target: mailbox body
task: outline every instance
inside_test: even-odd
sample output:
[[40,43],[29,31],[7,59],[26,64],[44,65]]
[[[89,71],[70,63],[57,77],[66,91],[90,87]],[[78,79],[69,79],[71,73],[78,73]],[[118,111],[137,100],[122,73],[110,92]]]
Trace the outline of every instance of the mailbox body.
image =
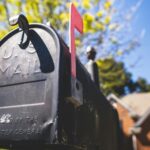
[[54,30],[43,25],[34,24],[30,26],[29,33],[30,39],[29,45],[24,49],[20,48],[19,43],[21,39],[22,35],[22,31],[17,29],[8,34],[0,43],[0,141],[7,142],[30,141],[40,142],[50,140],[47,142],[51,142],[55,138],[55,134],[57,123],[57,113],[59,93],[59,79],[60,51],[60,47],[59,40]]

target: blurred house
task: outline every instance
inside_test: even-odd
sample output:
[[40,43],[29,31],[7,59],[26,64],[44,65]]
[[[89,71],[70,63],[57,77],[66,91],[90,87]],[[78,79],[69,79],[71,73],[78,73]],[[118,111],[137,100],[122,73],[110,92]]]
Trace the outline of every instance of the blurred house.
[[150,150],[150,93],[134,93],[121,98],[119,98],[112,94],[108,96],[108,99],[114,107],[118,112],[120,123],[121,126],[123,131],[123,138],[122,140],[123,146],[122,150]]

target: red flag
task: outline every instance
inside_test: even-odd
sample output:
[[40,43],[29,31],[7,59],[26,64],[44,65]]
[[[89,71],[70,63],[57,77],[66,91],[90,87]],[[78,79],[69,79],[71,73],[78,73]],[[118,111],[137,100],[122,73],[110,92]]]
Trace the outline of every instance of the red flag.
[[75,37],[74,30],[76,29],[81,33],[83,33],[83,21],[79,13],[76,9],[74,5],[71,2],[70,13],[70,21],[69,34],[70,40],[69,45],[70,43],[71,60],[71,73],[74,78],[76,78],[76,57],[75,48],[76,50],[75,43]]

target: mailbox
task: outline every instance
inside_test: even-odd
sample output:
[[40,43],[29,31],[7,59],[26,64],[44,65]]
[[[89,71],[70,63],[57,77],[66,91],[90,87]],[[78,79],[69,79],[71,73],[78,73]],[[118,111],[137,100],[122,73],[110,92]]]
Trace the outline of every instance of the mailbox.
[[[50,142],[55,139],[55,129],[57,125],[57,114],[59,91],[59,85],[60,51],[60,43],[57,35],[53,29],[47,26],[39,24],[33,24],[29,25],[28,34],[24,35],[23,30],[17,29],[8,34],[5,38],[0,41],[0,142],[3,143],[10,141],[14,142],[21,141],[46,141]],[[21,46],[20,42],[22,38],[28,39],[26,46]]]

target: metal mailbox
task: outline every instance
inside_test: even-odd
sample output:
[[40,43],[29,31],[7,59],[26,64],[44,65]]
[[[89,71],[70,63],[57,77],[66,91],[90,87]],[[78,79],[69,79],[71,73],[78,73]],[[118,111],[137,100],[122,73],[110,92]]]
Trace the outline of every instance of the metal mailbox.
[[46,26],[37,24],[29,25],[28,37],[29,39],[27,46],[22,48],[19,43],[23,35],[23,31],[18,28],[7,35],[0,43],[0,141],[3,141],[3,143],[10,141],[44,141],[49,139],[49,142],[55,138],[55,130],[57,122],[58,91],[59,83],[58,81],[59,73],[60,47],[59,40],[54,30]]

